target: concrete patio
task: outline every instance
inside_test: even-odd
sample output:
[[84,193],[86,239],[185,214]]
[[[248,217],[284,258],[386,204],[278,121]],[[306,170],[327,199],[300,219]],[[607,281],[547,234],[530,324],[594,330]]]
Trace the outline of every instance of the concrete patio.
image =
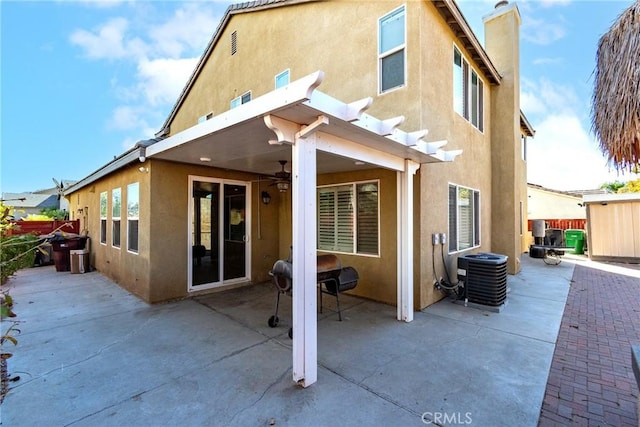
[[[10,374],[22,377],[12,386],[1,407],[2,424],[14,426],[49,425],[277,425],[281,426],[378,425],[471,424],[481,426],[537,426],[557,336],[573,272],[573,264],[565,262],[553,267],[523,255],[523,271],[509,278],[508,305],[499,313],[461,306],[446,299],[416,314],[413,323],[397,322],[395,307],[342,295],[343,322],[330,309],[318,315],[318,382],[305,390],[291,380],[290,297],[281,298],[280,325],[271,329],[266,322],[273,313],[276,291],[271,282],[160,305],[147,305],[97,272],[75,274],[56,272],[53,266],[21,270],[9,283],[22,333],[9,364]],[[325,308],[335,308],[335,300],[324,295]]]

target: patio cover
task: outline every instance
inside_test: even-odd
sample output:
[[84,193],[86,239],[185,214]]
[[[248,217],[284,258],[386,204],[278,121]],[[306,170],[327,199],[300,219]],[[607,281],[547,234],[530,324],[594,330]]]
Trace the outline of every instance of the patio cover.
[[292,163],[292,210],[293,282],[296,287],[293,297],[293,380],[306,387],[317,381],[316,252],[316,174],[359,169],[357,163],[394,170],[398,173],[398,242],[397,319],[409,322],[413,319],[413,176],[422,163],[451,161],[462,151],[445,151],[441,148],[447,141],[426,141],[427,129],[408,133],[397,128],[404,120],[403,116],[381,120],[364,113],[372,104],[372,97],[350,103],[344,103],[317,90],[325,75],[318,71],[301,79],[174,135],[147,146],[143,144],[137,148],[140,161],[150,158],[195,164],[206,163],[216,167],[265,174],[271,174],[278,160],[287,159]]

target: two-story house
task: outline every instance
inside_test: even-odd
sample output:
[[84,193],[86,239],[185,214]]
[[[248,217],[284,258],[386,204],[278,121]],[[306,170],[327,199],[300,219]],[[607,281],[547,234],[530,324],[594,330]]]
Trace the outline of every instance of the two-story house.
[[398,320],[412,321],[414,311],[440,300],[445,295],[434,287],[435,280],[455,273],[457,255],[470,252],[495,252],[509,256],[509,273],[517,273],[526,238],[526,138],[534,133],[519,107],[519,13],[516,5],[502,2],[485,19],[485,47],[480,44],[453,0],[356,2],[338,1],[261,0],[229,7],[175,105],[154,139],[143,142],[67,190],[73,218],[80,218],[92,238],[92,265],[147,302],[168,300],[268,280],[273,261],[293,255],[294,379],[306,385],[315,382],[316,308],[316,253],[332,253],[357,270],[361,279],[353,294],[398,306]]

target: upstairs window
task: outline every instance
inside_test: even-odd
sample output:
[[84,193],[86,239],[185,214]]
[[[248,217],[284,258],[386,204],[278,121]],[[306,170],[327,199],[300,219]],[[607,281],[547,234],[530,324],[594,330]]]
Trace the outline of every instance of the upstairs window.
[[248,103],[251,99],[251,92],[249,91],[240,96],[235,98],[231,101],[230,108],[232,109],[237,107],[243,104]]
[[406,37],[405,28],[405,7],[402,6],[379,19],[379,27],[378,32],[379,36],[378,51],[379,73],[379,92],[383,93],[390,90],[404,85],[406,78],[405,65],[406,59],[405,50],[405,41]]
[[454,252],[479,246],[480,244],[480,192],[469,188],[450,184],[449,187],[449,252]]
[[209,112],[209,113],[198,118],[198,124],[202,123],[213,118],[213,112]]
[[107,236],[106,238],[107,232],[107,226],[108,204],[108,196],[107,191],[100,193],[100,244],[106,244]]
[[318,202],[318,250],[358,254],[379,255],[379,206],[378,181],[370,182],[352,183],[335,186],[320,187],[317,192]]
[[286,70],[282,72],[275,76],[275,89],[285,86],[290,83],[290,74],[289,70]]
[[484,85],[479,75],[469,64],[458,49],[454,46],[453,65],[453,96],[454,110],[468,121],[480,131],[484,131],[484,113],[483,109],[484,95]]

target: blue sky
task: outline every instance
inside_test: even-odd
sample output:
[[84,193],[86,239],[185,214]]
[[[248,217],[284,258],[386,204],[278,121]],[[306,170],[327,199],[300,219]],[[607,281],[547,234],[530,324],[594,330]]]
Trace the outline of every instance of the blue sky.
[[[137,140],[150,138],[159,130],[230,2],[226,1],[104,1],[1,1],[0,5],[1,27],[1,188],[3,192],[33,191],[54,186],[51,178],[75,180],[83,178],[132,146]],[[619,175],[608,167],[590,131],[590,106],[597,41],[622,11],[632,4],[632,0],[616,1],[529,0],[517,2],[522,18],[521,45],[521,107],[537,132],[529,147],[529,182],[560,190],[597,188],[606,181],[636,179],[636,175]],[[495,1],[459,0],[459,5],[479,39],[483,43],[482,17],[492,11]]]

